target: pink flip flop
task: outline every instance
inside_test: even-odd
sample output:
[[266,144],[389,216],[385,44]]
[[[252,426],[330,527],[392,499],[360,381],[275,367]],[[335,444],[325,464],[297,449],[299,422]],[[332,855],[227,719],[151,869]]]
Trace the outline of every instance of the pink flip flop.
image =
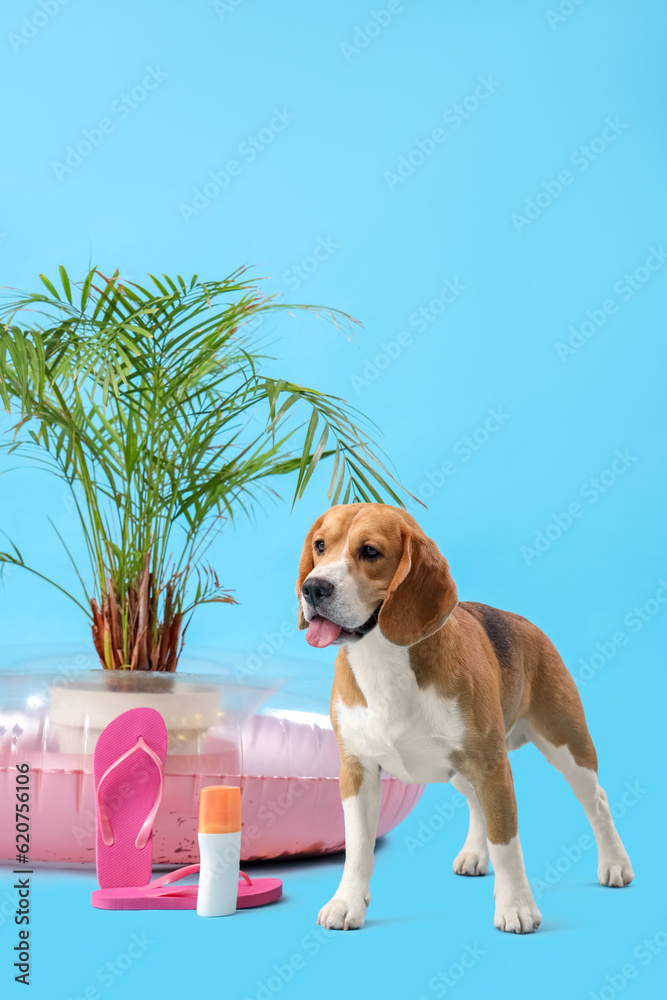
[[145,886],[150,882],[152,871],[152,826],[162,796],[164,766],[167,748],[167,734],[165,724],[159,712],[150,708],[135,708],[120,714],[101,733],[95,748],[93,765],[96,811],[96,854],[98,883],[104,889],[129,886]]
[[[198,885],[190,884],[178,887],[171,884],[189,875],[198,872],[200,868],[199,863],[182,868],[156,879],[149,884],[142,887],[130,888],[105,888],[94,891],[91,895],[91,905],[97,908],[111,910],[134,910],[151,909],[196,910]],[[263,878],[253,880],[241,870],[239,878],[245,880],[239,885],[237,903],[238,909],[263,905],[279,899],[282,895],[282,880],[275,878]]]

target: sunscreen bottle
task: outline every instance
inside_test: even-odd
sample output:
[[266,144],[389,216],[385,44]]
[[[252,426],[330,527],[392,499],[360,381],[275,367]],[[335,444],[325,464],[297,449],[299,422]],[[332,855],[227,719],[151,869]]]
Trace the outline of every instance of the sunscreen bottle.
[[240,861],[241,825],[240,788],[220,785],[203,787],[200,793],[198,840],[200,852],[200,873],[197,900],[197,913],[201,916],[224,916],[236,912]]

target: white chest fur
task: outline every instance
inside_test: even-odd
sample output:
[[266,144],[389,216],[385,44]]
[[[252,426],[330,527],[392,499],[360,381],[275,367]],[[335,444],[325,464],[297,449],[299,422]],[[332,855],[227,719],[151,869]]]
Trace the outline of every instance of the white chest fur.
[[363,639],[346,648],[348,659],[367,705],[349,707],[338,701],[336,715],[341,738],[346,751],[362,760],[379,764],[385,771],[408,783],[448,781],[452,771],[451,753],[462,749],[464,733],[463,718],[456,700],[443,697],[433,687],[421,689],[410,666],[408,649],[392,645],[376,628]]

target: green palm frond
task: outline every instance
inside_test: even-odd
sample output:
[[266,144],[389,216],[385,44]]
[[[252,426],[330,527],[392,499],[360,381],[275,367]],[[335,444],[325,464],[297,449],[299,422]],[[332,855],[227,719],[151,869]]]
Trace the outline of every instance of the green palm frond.
[[[90,562],[90,573],[75,566],[86,604],[91,606],[96,644],[104,665],[174,669],[186,622],[182,617],[204,602],[233,600],[202,555],[220,525],[240,512],[248,514],[261,496],[277,496],[277,477],[294,477],[292,504],[301,498],[322,462],[332,465],[327,497],[334,503],[388,499],[400,505],[404,494],[372,436],[378,431],[344,400],[284,379],[267,377],[264,370],[268,360],[251,337],[256,322],[270,313],[305,310],[350,328],[354,320],[343,313],[310,305],[289,305],[262,293],[243,268],[214,283],[150,275],[145,285],[122,281],[117,271],[108,278],[93,268],[76,284],[61,267],[57,283],[41,275],[42,289],[33,293],[7,292],[0,313],[0,403],[17,419],[1,447],[49,467],[70,486]],[[17,549],[0,554],[0,561],[27,568]]]

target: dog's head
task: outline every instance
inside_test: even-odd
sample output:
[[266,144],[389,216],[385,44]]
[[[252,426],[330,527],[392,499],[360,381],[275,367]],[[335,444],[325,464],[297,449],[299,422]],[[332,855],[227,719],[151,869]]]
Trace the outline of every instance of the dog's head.
[[385,504],[359,503],[333,507],[316,520],[306,537],[300,560],[296,591],[300,601],[299,629],[308,629],[307,642],[318,647],[357,642],[377,626],[388,640],[399,646],[413,645],[439,629],[457,605],[457,592],[446,561],[433,541],[426,536],[413,518],[403,510]]

